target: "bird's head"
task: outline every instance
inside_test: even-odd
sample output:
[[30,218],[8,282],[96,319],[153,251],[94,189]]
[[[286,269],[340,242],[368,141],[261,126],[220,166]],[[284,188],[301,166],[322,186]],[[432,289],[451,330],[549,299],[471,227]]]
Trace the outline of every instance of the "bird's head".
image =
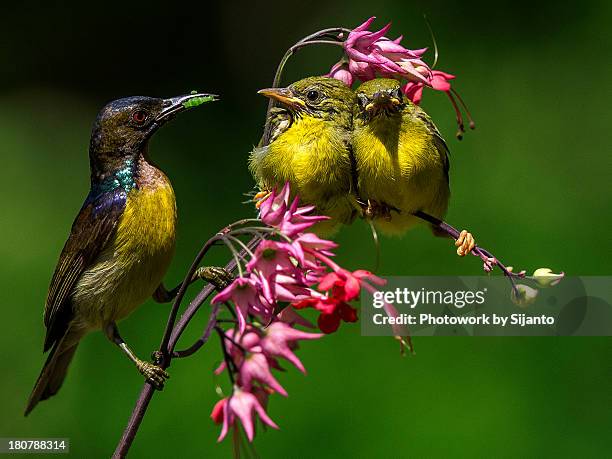
[[298,81],[285,88],[275,88],[261,89],[258,93],[277,101],[288,110],[291,115],[295,117],[310,116],[337,122],[350,124],[353,108],[356,101],[354,93],[347,85],[336,79],[325,77],[310,77]]
[[365,82],[356,89],[357,102],[357,113],[362,117],[368,119],[381,115],[390,115],[398,112],[404,107],[405,103],[404,96],[401,90],[399,81],[393,79],[379,78]]
[[138,96],[119,99],[108,103],[99,113],[94,123],[91,138],[91,147],[92,153],[120,156],[142,150],[155,132],[177,114],[207,101],[214,100],[214,95],[194,93],[192,94],[166,99]]

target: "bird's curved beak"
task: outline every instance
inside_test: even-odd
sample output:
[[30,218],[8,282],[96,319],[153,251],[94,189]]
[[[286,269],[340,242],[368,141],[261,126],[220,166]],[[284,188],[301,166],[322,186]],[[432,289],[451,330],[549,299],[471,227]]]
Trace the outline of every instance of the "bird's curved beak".
[[401,104],[401,102],[398,98],[391,95],[386,91],[377,91],[373,96],[368,104],[366,105],[365,110],[369,112],[377,112],[383,109],[393,109]]
[[299,98],[295,95],[291,89],[287,88],[266,88],[258,91],[258,94],[260,94],[277,101],[289,107],[297,109],[301,109],[306,108],[306,104]]
[[218,96],[211,94],[193,92],[191,94],[179,96],[163,100],[163,110],[155,117],[155,122],[160,125],[170,120],[177,114],[205,103],[218,100]]

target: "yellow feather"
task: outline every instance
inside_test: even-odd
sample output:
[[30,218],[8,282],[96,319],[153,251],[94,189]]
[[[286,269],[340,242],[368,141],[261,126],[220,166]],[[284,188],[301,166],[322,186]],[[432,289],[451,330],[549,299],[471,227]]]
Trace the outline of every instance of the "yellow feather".
[[340,223],[350,223],[356,208],[354,196],[350,195],[351,183],[351,162],[346,138],[341,131],[333,122],[307,115],[297,118],[289,128],[267,147],[255,149],[251,155],[250,166],[254,174],[258,179],[261,188],[270,190],[276,187],[282,187],[286,181],[291,183],[292,193],[299,194],[302,204],[312,204],[317,206],[317,213],[331,217],[334,220],[317,225],[316,232],[327,234],[336,230]]
[[174,192],[166,177],[161,183],[149,184],[140,189],[134,188],[129,192],[124,212],[118,225],[114,239],[93,264],[82,276],[77,285],[73,297],[74,307],[80,310],[76,316],[82,321],[82,328],[96,328],[125,317],[152,295],[162,280],[173,256],[175,244],[176,218],[176,208]]
[[380,116],[356,126],[353,135],[353,143],[357,166],[359,191],[362,198],[384,203],[402,211],[399,213],[391,211],[392,220],[377,219],[375,223],[383,232],[391,234],[401,234],[419,222],[411,213],[420,210],[442,218],[447,208],[450,192],[444,169],[445,153],[438,151],[431,129],[417,116],[416,106],[413,110],[408,110],[389,116]]

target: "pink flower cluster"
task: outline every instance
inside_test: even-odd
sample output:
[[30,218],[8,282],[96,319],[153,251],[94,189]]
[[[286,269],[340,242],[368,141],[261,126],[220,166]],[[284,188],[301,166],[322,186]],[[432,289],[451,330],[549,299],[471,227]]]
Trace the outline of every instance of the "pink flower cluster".
[[352,272],[340,268],[321,277],[318,287],[320,291],[326,291],[325,295],[311,297],[294,303],[293,307],[297,309],[311,307],[321,312],[318,321],[319,328],[326,333],[331,333],[337,330],[341,322],[357,322],[357,316],[356,309],[350,306],[349,302],[359,297],[362,286],[370,291],[374,288],[366,281],[379,285],[383,285],[385,281],[364,270],[359,270]]
[[422,97],[422,91],[425,86],[438,90],[446,92],[450,91],[450,84],[447,82],[456,76],[443,72],[433,70],[421,59],[428,48],[412,50],[406,48],[401,45],[402,35],[393,41],[385,36],[391,27],[391,23],[374,32],[368,30],[376,18],[372,17],[351,31],[343,45],[348,62],[342,60],[333,66],[328,76],[338,79],[351,86],[356,78],[364,82],[379,76],[401,80],[407,80],[406,84],[402,87],[403,91],[413,102],[418,104]]
[[374,32],[368,30],[376,18],[372,17],[351,31],[343,44],[346,56],[332,67],[328,76],[338,79],[351,86],[355,80],[366,81],[373,79],[378,76],[406,81],[402,86],[402,91],[413,103],[417,104],[421,102],[424,88],[426,87],[446,93],[450,100],[456,113],[459,130],[458,137],[464,131],[461,112],[454,97],[455,96],[466,112],[470,123],[470,127],[475,128],[468,109],[456,92],[451,89],[450,81],[456,78],[453,74],[431,69],[422,59],[427,48],[412,50],[406,48],[401,45],[402,36],[392,40],[385,36],[391,27],[390,23],[379,30]]
[[305,230],[328,217],[312,215],[313,206],[299,207],[298,198],[290,201],[290,190],[287,183],[279,194],[275,190],[260,206],[260,218],[275,239],[264,238],[246,263],[243,273],[213,298],[212,303],[232,303],[237,325],[228,331],[220,331],[224,348],[225,362],[217,369],[217,373],[228,370],[233,386],[233,393],[217,403],[211,415],[214,421],[224,425],[219,440],[226,436],[229,429],[241,423],[249,440],[253,440],[254,430],[253,419],[256,412],[264,424],[278,428],[265,412],[269,394],[276,392],[284,396],[288,394],[272,374],[271,369],[281,369],[278,358],[287,360],[305,374],[305,367],[293,352],[297,347],[297,341],[321,338],[324,334],[306,332],[296,329],[296,325],[314,327],[294,310],[309,307],[319,311],[318,324],[322,332],[329,333],[336,331],[341,322],[356,322],[358,313],[349,303],[358,298],[362,287],[373,292],[373,284],[382,285],[385,281],[366,271],[349,272],[331,260],[336,244]]
[[277,358],[284,358],[305,374],[305,367],[293,352],[297,347],[297,340],[310,340],[320,338],[322,334],[305,332],[294,329],[291,325],[279,320],[262,330],[248,324],[243,334],[236,330],[230,330],[224,335],[227,341],[226,350],[232,369],[225,361],[216,371],[217,375],[226,369],[237,372],[232,395],[217,402],[210,416],[217,423],[223,423],[219,441],[225,438],[230,428],[236,425],[236,418],[242,424],[248,439],[252,442],[254,435],[253,416],[255,412],[264,424],[274,428],[279,428],[265,412],[269,394],[276,392],[287,397],[287,392],[270,372],[271,368],[281,368]]
[[359,297],[360,287],[370,281],[381,286],[384,281],[366,271],[350,272],[340,267],[329,258],[333,256],[332,249],[338,247],[334,242],[319,238],[316,234],[303,231],[329,217],[308,215],[314,210],[314,206],[299,207],[298,197],[290,202],[290,190],[287,183],[280,193],[273,192],[260,206],[260,218],[268,226],[277,230],[281,240],[262,240],[247,265],[244,275],[236,279],[213,299],[213,303],[230,301],[235,305],[240,334],[244,332],[249,315],[256,317],[264,324],[270,323],[276,311],[282,309],[282,303],[291,303],[298,309],[311,307],[320,311],[319,326],[322,331],[329,333],[337,329],[341,320],[352,323],[357,320],[356,311],[346,303]]

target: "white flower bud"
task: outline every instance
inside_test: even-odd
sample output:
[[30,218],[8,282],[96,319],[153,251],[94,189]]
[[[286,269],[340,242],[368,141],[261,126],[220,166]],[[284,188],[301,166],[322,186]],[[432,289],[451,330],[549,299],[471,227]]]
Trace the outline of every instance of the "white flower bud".
[[539,287],[543,288],[553,286],[558,284],[564,276],[564,273],[557,274],[553,273],[551,269],[547,268],[540,268],[535,270],[532,276],[537,283]]
[[513,288],[511,296],[512,301],[519,306],[525,307],[534,302],[539,292],[535,289],[523,284],[516,284],[516,292]]

